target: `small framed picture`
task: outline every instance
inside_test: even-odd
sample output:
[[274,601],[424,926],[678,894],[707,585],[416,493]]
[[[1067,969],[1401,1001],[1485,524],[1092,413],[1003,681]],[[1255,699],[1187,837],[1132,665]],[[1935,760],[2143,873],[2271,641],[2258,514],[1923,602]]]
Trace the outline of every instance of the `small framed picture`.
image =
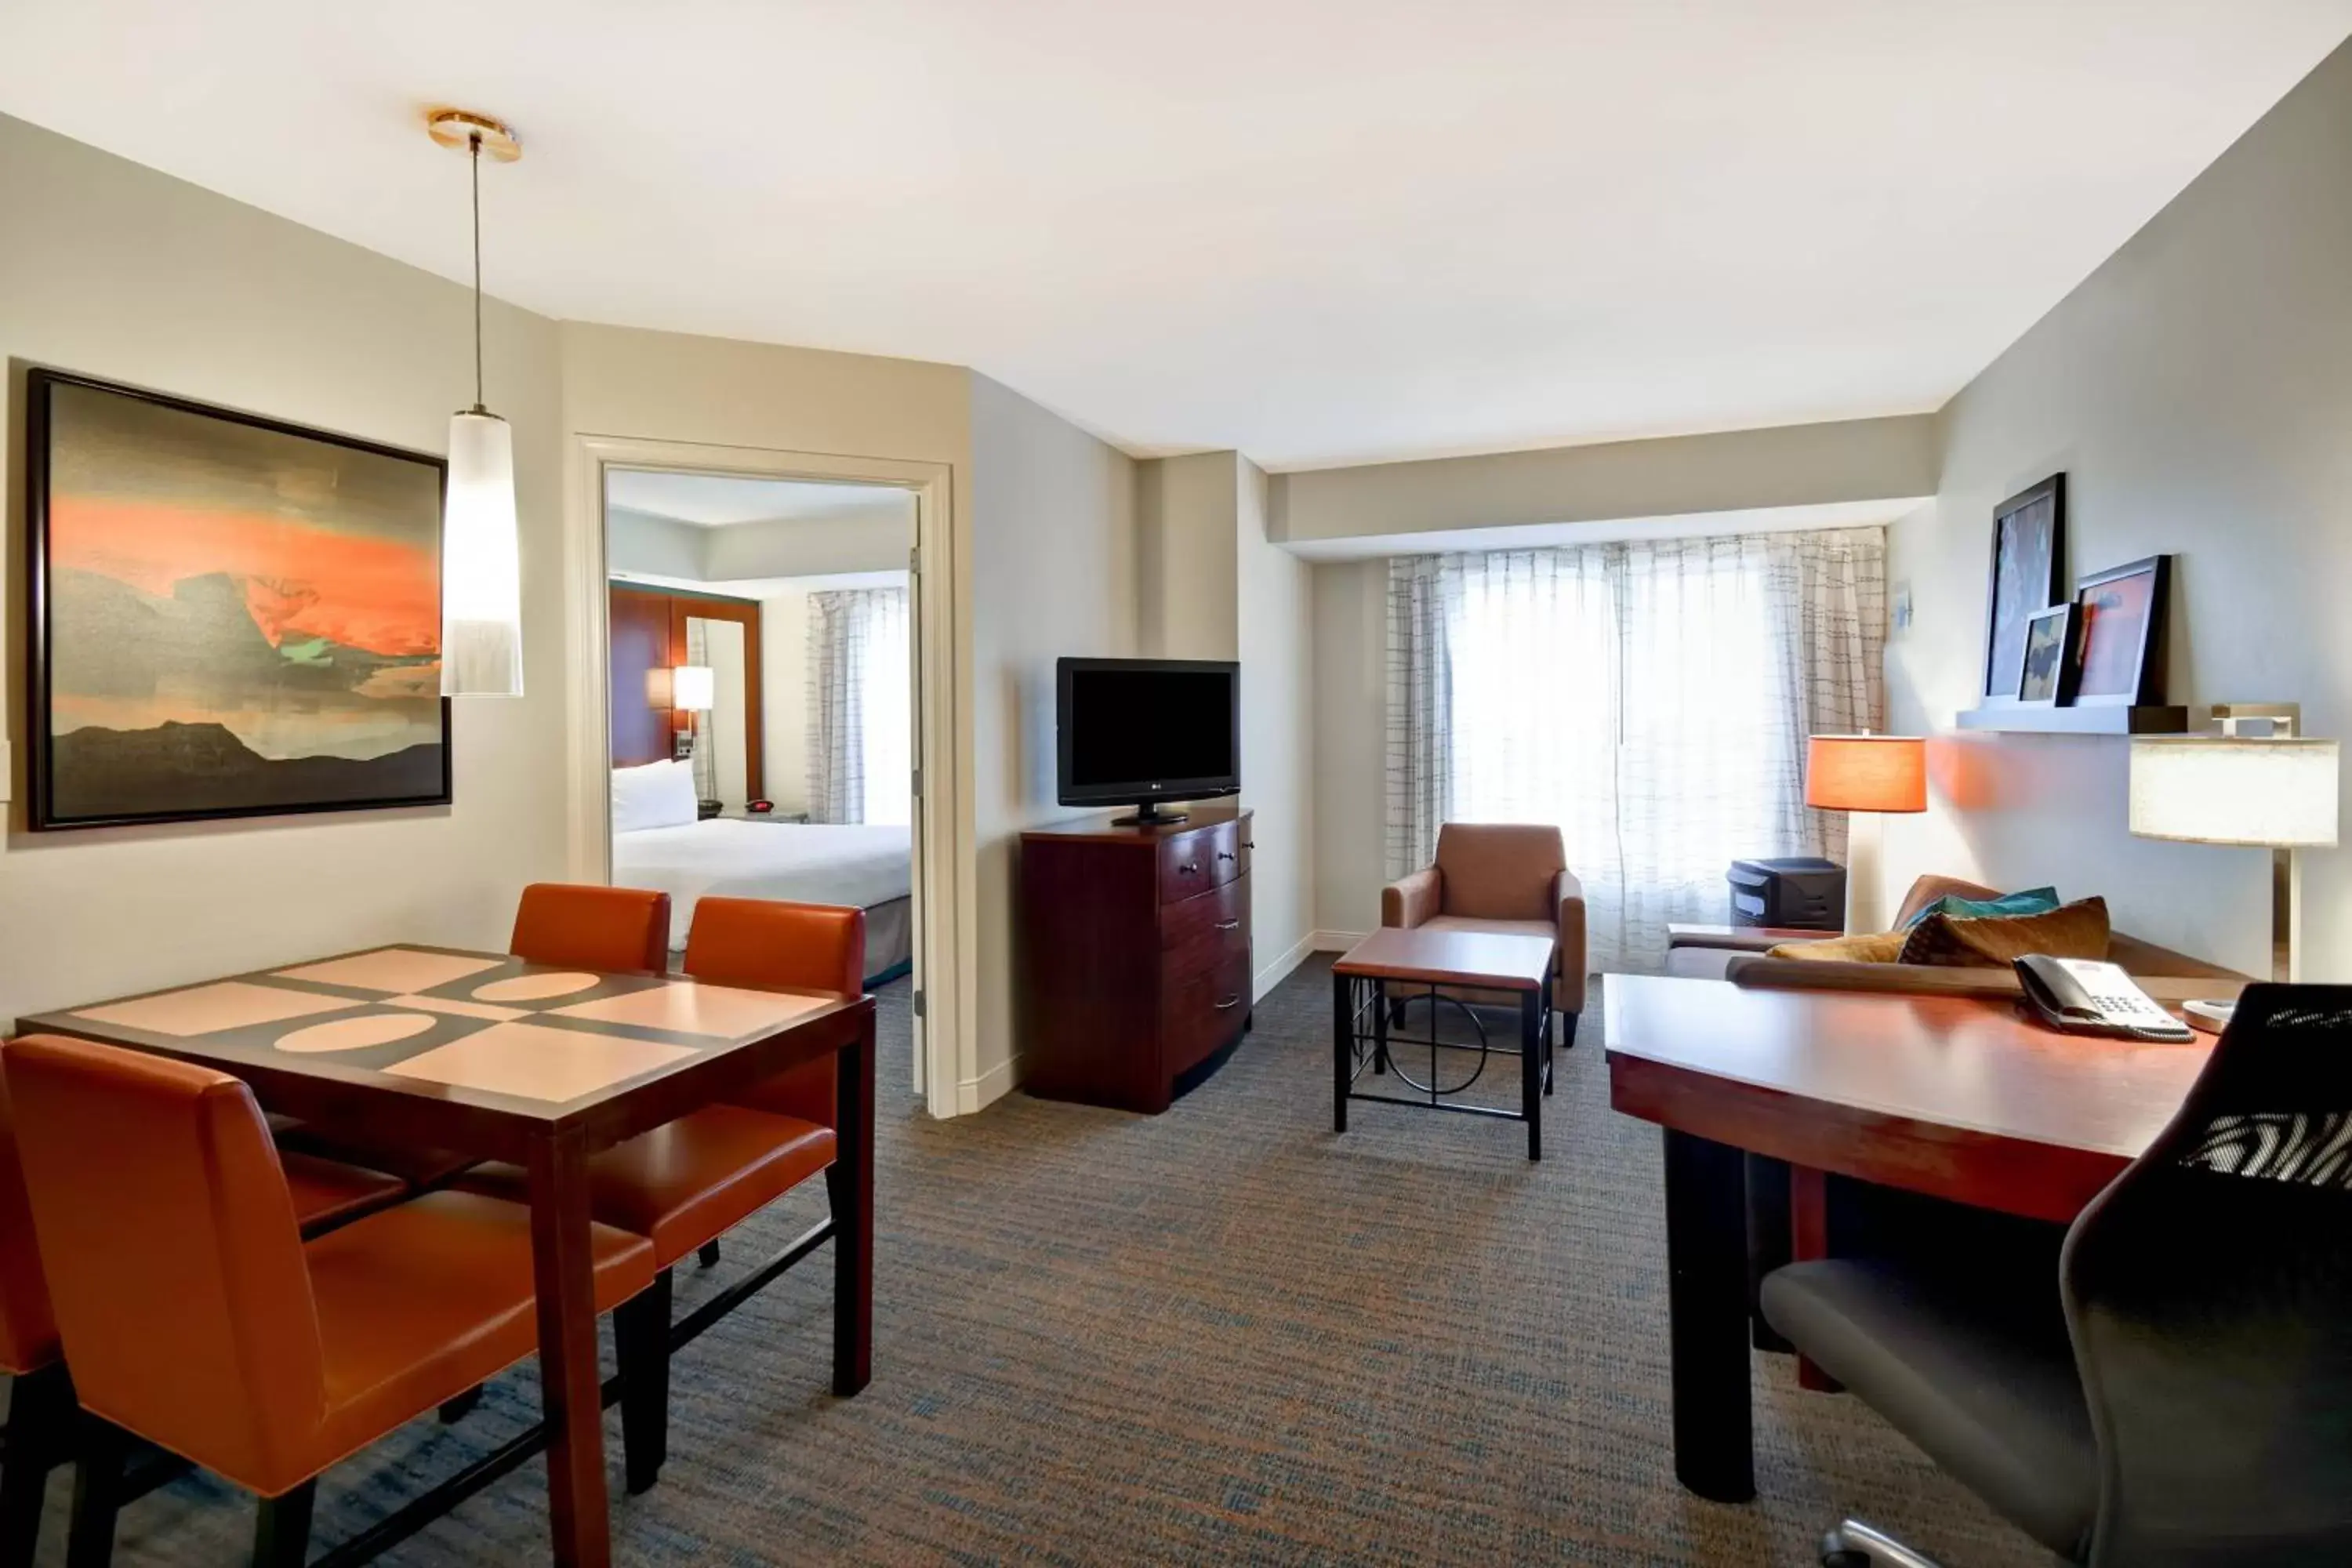
[[2054,474],[2000,503],[1994,513],[1982,689],[1987,706],[2014,702],[2021,682],[2027,616],[2063,599],[2064,474]]
[[2080,649],[2075,631],[2078,606],[2068,602],[2032,614],[2026,618],[2024,655],[2020,686],[2016,695],[2021,705],[2049,707],[2071,705],[2075,700]]
[[2081,706],[2155,706],[2165,702],[2165,638],[2172,556],[2160,554],[2084,577],[2078,585],[2075,597],[2080,671],[2075,700]]

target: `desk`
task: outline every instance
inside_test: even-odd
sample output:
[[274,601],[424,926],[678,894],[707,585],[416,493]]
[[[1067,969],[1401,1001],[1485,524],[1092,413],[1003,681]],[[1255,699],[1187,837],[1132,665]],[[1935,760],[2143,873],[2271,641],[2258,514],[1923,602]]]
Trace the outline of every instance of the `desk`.
[[1717,1501],[1753,1499],[1744,1152],[1776,1157],[1802,1171],[1835,1173],[2047,1221],[2069,1222],[2166,1126],[2205,1063],[2210,1044],[2163,1045],[2063,1035],[2026,1021],[2013,1003],[1973,996],[1745,989],[1723,981],[1604,976],[1604,1018],[1612,1108],[1664,1127],[1675,1473],[1685,1488]]
[[597,973],[527,963],[506,955],[403,944],[21,1019],[16,1032],[70,1036],[193,1062],[245,1079],[266,1109],[383,1143],[433,1147],[521,1164],[528,1170],[549,1462],[551,1529],[557,1563],[600,1568],[611,1558],[589,1233],[588,1156],[800,1064],[837,1052],[837,1157],[847,1175],[835,1226],[835,1393],[855,1394],[870,1378],[874,1001],[870,998],[711,985],[664,974]]

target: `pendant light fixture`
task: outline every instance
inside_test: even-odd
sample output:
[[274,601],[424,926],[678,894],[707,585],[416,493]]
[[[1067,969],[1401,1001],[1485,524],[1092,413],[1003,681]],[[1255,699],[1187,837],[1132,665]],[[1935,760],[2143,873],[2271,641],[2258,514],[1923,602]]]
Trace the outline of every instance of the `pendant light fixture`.
[[476,397],[473,406],[452,416],[448,442],[448,474],[443,528],[442,692],[446,696],[521,696],[523,689],[518,527],[510,427],[483,404],[479,164],[484,154],[508,163],[520,158],[520,145],[509,128],[493,118],[462,110],[441,109],[427,115],[428,131],[437,144],[467,152],[471,168]]

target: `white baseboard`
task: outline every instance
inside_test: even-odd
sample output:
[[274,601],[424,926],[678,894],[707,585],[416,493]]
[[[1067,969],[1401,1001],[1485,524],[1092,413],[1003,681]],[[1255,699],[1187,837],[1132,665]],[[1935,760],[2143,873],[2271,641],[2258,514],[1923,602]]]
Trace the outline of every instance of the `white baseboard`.
[[1318,930],[1309,934],[1308,942],[1314,952],[1344,952],[1363,940],[1368,933]]
[[1014,1057],[974,1078],[963,1079],[959,1083],[957,1115],[974,1113],[1012,1091],[1017,1082],[1018,1058]]
[[1310,933],[1259,971],[1254,980],[1253,1003],[1263,998],[1294,971],[1315,949],[1314,933]]

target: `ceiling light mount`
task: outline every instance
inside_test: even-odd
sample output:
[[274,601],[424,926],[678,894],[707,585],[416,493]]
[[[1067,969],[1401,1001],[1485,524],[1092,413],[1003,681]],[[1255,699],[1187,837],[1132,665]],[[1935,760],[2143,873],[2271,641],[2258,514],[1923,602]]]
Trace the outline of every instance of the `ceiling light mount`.
[[478,138],[480,152],[501,163],[514,163],[521,157],[521,143],[510,127],[496,118],[469,110],[444,107],[429,110],[425,117],[429,134],[437,144],[455,150],[470,152]]

